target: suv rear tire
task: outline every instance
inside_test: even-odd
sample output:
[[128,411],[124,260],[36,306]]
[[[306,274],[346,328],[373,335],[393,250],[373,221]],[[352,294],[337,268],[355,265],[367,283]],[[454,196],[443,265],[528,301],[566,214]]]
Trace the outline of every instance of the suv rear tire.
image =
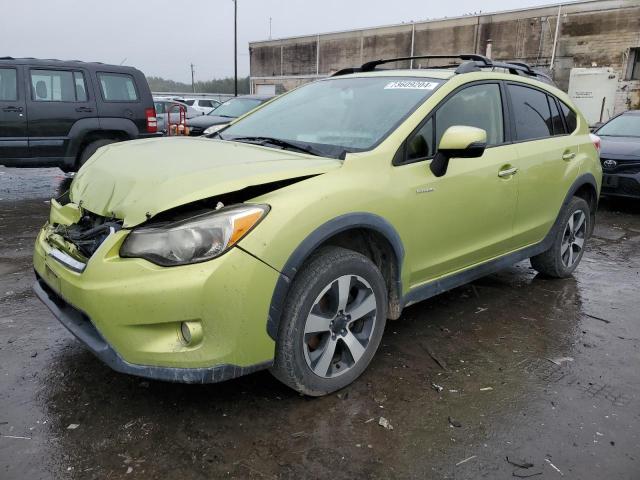
[[583,255],[587,240],[591,231],[591,218],[589,204],[583,199],[579,197],[573,197],[561,215],[560,227],[556,233],[552,246],[546,251],[530,259],[531,264],[534,269],[543,275],[556,278],[565,278],[570,276],[577,267]]
[[115,143],[119,140],[111,139],[100,139],[91,142],[86,145],[82,151],[80,155],[78,165],[78,169],[83,166],[86,162],[100,147],[114,143]]
[[386,324],[387,292],[384,279],[378,268],[370,259],[359,253],[339,247],[326,247],[315,254],[296,276],[285,304],[277,341],[274,365],[271,371],[274,376],[287,385],[301,393],[311,396],[321,396],[338,390],[350,384],[363,373],[378,348]]

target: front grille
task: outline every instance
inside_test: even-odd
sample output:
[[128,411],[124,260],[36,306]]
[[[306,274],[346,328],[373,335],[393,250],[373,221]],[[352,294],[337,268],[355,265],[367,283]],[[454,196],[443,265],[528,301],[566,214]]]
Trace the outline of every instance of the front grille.
[[605,165],[606,161],[612,159],[605,158],[601,158],[601,162],[602,166],[604,172],[608,174],[612,173],[629,174],[635,174],[640,173],[640,162],[632,162],[621,160],[613,160],[618,164],[614,167],[610,168]]
[[[79,222],[68,226],[58,224],[54,225],[53,233],[60,235],[65,241],[74,245],[77,249],[79,253],[87,259],[91,257],[98,248],[110,234],[120,230],[122,227],[122,220],[110,219],[85,211]],[[71,254],[72,252],[66,252]]]

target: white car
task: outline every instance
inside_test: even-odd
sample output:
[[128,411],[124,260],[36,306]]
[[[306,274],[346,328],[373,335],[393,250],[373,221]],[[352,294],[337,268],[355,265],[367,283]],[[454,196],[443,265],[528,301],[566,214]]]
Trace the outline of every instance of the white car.
[[185,98],[182,102],[203,114],[207,114],[219,106],[222,103],[214,99],[194,98]]

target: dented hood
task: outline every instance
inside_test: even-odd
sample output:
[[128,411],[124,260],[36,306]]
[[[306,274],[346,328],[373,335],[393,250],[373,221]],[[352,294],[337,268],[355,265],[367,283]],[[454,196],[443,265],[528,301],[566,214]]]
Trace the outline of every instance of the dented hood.
[[188,203],[226,193],[237,191],[250,186],[323,173],[341,166],[342,161],[242,143],[198,138],[177,137],[142,140],[112,144],[102,148],[80,169],[71,186],[71,200],[94,214],[122,219],[125,226],[134,226],[159,213]]

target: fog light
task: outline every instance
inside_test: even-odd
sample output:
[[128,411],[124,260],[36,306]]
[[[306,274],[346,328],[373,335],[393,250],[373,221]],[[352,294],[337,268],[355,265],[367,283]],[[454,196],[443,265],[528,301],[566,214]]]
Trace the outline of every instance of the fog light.
[[191,321],[189,322],[181,322],[180,327],[180,331],[183,343],[187,345],[191,345],[200,342],[202,338],[202,327],[200,322]]

